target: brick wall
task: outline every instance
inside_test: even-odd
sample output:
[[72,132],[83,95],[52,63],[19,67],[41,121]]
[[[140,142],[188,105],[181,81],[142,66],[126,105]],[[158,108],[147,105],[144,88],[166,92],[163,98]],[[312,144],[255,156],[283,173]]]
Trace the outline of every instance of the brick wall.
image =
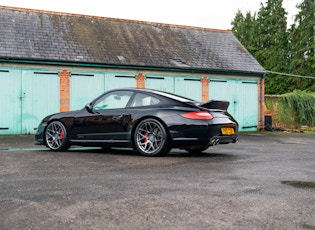
[[68,71],[64,70],[62,71],[61,71],[59,75],[60,79],[60,112],[65,112],[70,110],[70,74]]
[[207,102],[209,99],[209,79],[207,77],[203,77],[201,80],[202,84],[202,102]]
[[265,111],[264,107],[265,103],[265,91],[264,93],[265,85],[265,80],[263,77],[258,83],[258,130],[263,130],[265,127],[265,115],[264,117]]
[[141,73],[139,73],[136,78],[136,87],[139,88],[145,88],[145,76]]

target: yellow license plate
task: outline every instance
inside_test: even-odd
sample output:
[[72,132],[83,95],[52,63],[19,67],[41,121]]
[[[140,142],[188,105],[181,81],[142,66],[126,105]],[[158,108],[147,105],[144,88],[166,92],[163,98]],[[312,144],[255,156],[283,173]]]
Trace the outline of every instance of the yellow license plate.
[[221,128],[222,135],[231,135],[235,133],[234,130],[234,128]]

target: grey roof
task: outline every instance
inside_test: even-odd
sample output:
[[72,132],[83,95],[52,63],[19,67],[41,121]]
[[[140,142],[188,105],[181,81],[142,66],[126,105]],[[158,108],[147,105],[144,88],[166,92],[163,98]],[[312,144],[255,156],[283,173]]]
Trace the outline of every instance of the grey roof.
[[248,51],[244,48],[231,31],[155,23],[140,21],[128,20],[71,14],[25,9],[0,6],[0,58],[30,60],[39,60],[51,62],[86,63],[127,66],[186,69],[246,72],[253,73],[265,73],[264,69]]

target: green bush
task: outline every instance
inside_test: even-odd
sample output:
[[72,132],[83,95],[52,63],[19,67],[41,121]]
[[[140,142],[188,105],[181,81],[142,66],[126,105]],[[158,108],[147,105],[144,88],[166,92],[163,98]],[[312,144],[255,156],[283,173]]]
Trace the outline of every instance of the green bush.
[[306,126],[315,127],[315,93],[311,93],[304,91],[293,91],[295,92],[285,94],[278,96],[273,96],[269,97],[267,96],[265,101],[266,107],[269,111],[273,113],[273,118],[276,124],[286,128],[299,128],[302,126]]
[[294,114],[295,121],[298,126],[306,125],[307,126],[314,126],[315,124],[315,93],[309,93],[305,91],[296,91],[282,95],[282,98],[283,104],[293,111],[293,116]]

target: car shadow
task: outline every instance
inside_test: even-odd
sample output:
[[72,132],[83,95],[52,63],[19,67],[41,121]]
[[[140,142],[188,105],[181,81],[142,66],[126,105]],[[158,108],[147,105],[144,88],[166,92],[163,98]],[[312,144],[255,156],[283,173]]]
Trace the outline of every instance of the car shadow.
[[[96,147],[72,147],[74,148],[70,148],[67,152],[71,153],[81,153],[102,154],[111,154],[116,155],[135,156],[143,156],[138,152],[129,148],[118,148],[104,149]],[[176,149],[172,149],[167,155],[161,157],[166,158],[168,157],[173,158],[236,158],[238,157],[234,154],[232,149],[230,153],[221,153],[211,152],[207,151],[199,153],[190,153],[183,150]]]
[[171,152],[165,157],[169,156],[170,157],[175,157],[198,158],[232,158],[237,157],[231,153],[232,154],[226,153],[212,153],[214,152],[208,153],[210,152],[195,153],[183,152],[185,151],[177,152],[176,150]]

